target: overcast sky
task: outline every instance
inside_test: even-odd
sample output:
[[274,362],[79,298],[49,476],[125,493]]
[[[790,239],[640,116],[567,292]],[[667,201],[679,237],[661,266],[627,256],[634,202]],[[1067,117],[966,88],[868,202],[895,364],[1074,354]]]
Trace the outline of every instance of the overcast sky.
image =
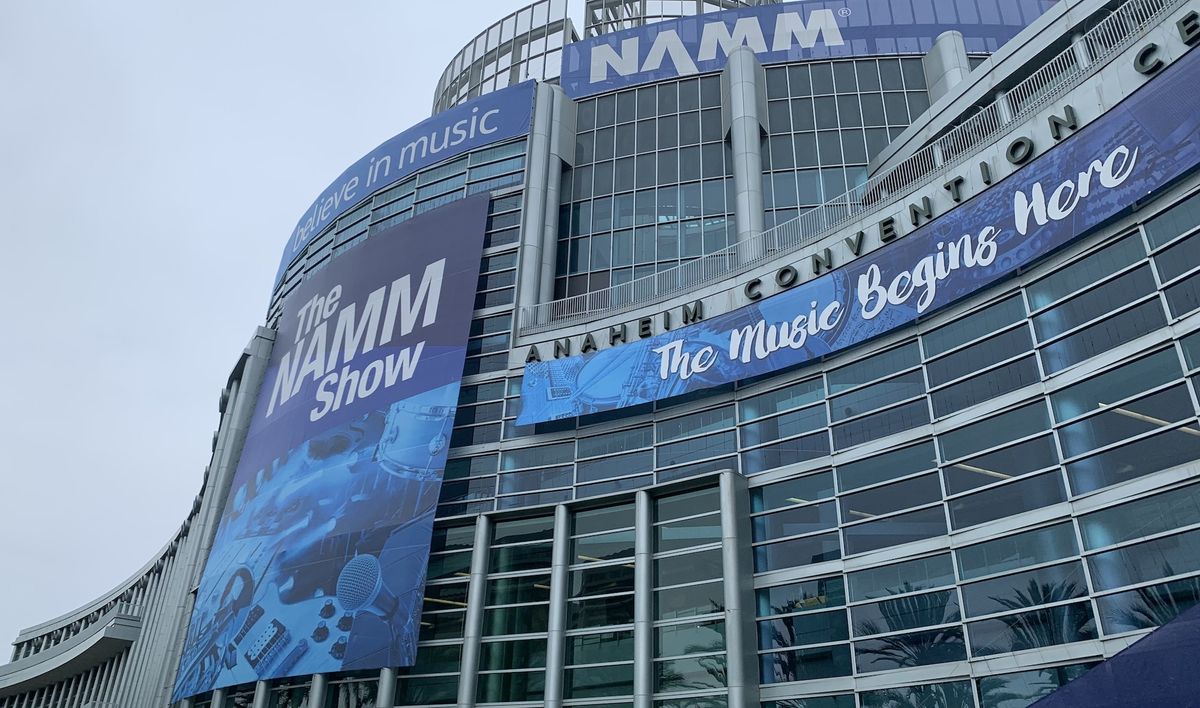
[[160,0],[3,0],[0,7],[0,290],[5,322],[0,343],[0,607],[0,664],[16,631],[67,612],[117,585],[151,558],[180,525],[199,487],[218,418],[217,399],[237,358],[262,320],[282,248],[300,215],[323,188],[362,153],[429,115],[435,81],[454,54],[481,29],[530,0],[360,0],[352,2],[305,0],[166,2]]

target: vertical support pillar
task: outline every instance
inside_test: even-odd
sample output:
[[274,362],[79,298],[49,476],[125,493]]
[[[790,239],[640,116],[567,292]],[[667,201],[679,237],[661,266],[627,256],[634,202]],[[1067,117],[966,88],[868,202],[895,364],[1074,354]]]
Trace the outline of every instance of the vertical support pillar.
[[328,683],[326,674],[313,674],[309,693],[308,704],[309,708],[324,708],[326,700],[326,691]]
[[935,103],[968,77],[970,70],[969,58],[966,53],[964,36],[954,29],[940,34],[922,58],[922,62],[930,104]]
[[488,515],[479,515],[477,519],[473,544],[473,550],[469,574],[468,605],[464,622],[464,631],[457,704],[461,708],[474,708],[477,682],[483,619],[483,609],[486,597],[486,589],[492,521]]
[[256,682],[252,704],[253,708],[267,708],[270,691],[270,684],[266,681],[260,680]]
[[566,505],[559,504],[555,509],[555,522],[554,526],[548,622],[548,635],[544,705],[548,708],[560,708],[562,704],[564,683],[566,612],[566,601],[568,592],[570,553],[570,519]]
[[721,517],[727,664],[727,681],[729,706],[750,706],[759,704],[758,676],[754,619],[753,579],[749,527],[749,505],[745,478],[734,472],[727,471],[720,474]]
[[[760,143],[765,119],[765,74],[753,51],[747,47],[739,47],[729,55],[726,68],[722,75],[722,118],[731,140],[735,199],[735,222],[738,243],[743,246],[764,231],[762,182],[763,169]],[[759,255],[744,251],[743,257]]]
[[561,89],[547,84],[540,84],[536,93],[532,126],[529,130],[528,153],[526,157],[526,185],[524,189],[524,217],[521,224],[521,268],[517,284],[517,306],[523,310],[553,298],[554,278],[554,256],[558,243],[558,200],[559,186],[563,178],[563,163],[560,149],[565,97]]
[[1072,48],[1077,64],[1080,69],[1084,69],[1091,65],[1092,59],[1083,34],[1077,32],[1072,34],[1071,39]]
[[218,688],[213,691],[211,702],[211,708],[225,708],[226,698],[226,692],[224,688]]
[[379,679],[376,702],[376,708],[393,708],[395,701],[397,674],[395,668],[389,667],[381,668]]
[[634,649],[634,708],[652,708],[654,687],[653,662],[653,510],[652,499],[647,491],[638,491],[635,498],[635,542]]
[[1007,124],[1013,120],[1013,114],[1008,97],[1006,92],[1002,90],[998,90],[994,95],[994,101],[998,112],[999,118],[1002,124]]
[[178,703],[179,708],[193,708],[194,702],[193,704],[193,699],[189,697],[182,700]]
[[539,292],[540,303],[553,301],[559,231],[559,209],[561,197],[561,186],[564,165],[573,165],[575,160],[576,106],[559,86],[549,85],[550,94],[553,98],[544,208],[544,222],[541,233],[542,241]]

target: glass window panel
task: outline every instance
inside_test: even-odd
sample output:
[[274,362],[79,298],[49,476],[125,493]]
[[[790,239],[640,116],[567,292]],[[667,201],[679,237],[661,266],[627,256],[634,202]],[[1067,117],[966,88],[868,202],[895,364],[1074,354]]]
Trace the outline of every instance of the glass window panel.
[[1053,437],[1046,435],[974,458],[948,465],[942,470],[948,494],[955,494],[982,486],[1013,478],[1058,464],[1058,456]]
[[841,557],[841,549],[837,532],[812,536],[808,536],[754,547],[754,562],[755,572],[764,572],[777,569],[795,567],[837,559]]
[[682,584],[722,577],[722,560],[720,548],[687,554],[658,558],[655,562],[655,586],[662,586]]
[[1128,585],[1200,570],[1200,529],[1152,540],[1089,556],[1088,563],[1094,587],[1098,589],[1113,589]]
[[1039,309],[1048,305],[1068,294],[1079,289],[1081,284],[1097,282],[1117,271],[1136,262],[1146,255],[1140,238],[1135,234],[1119,241],[1066,266],[1060,267],[1052,274],[1027,286],[1026,291],[1032,308]]
[[849,638],[845,612],[840,610],[829,612],[816,612],[799,614],[758,622],[759,648],[763,650],[843,641]]
[[750,475],[780,467],[826,456],[830,454],[828,433],[822,431],[815,434],[801,437],[743,452],[741,456],[743,474]]
[[724,655],[719,655],[690,659],[680,659],[655,662],[655,686],[657,692],[689,691],[710,688],[720,688],[725,686],[726,667]]
[[548,601],[550,597],[550,575],[535,575],[512,578],[500,578],[489,580],[486,599],[486,605],[499,605]]
[[898,515],[843,528],[847,554],[863,553],[882,548],[939,536],[947,533],[944,508],[940,505],[932,508]]
[[700,460],[705,458],[736,451],[736,433],[732,430],[659,446],[658,449],[658,466],[667,466]]
[[1096,600],[1101,623],[1106,633],[1111,634],[1154,628],[1174,619],[1180,614],[1200,603],[1200,577],[1192,577],[1155,585],[1147,586],[1126,592],[1102,596]]
[[753,538],[755,542],[814,532],[836,527],[838,522],[836,508],[831,500],[830,502],[794,507],[759,516],[753,517]]
[[634,655],[634,638],[632,630],[628,630],[567,637],[566,664],[572,665],[615,662],[616,661],[632,660]]
[[[850,664],[849,644],[777,652],[760,656],[760,680],[765,684],[826,678],[851,675],[852,671]],[[807,699],[799,704],[788,701],[782,701],[777,704],[783,706],[795,705],[807,707],[811,703]],[[846,706],[853,707],[853,701],[851,697]],[[841,708],[842,703],[830,704]]]
[[[580,698],[597,696],[628,695],[633,694],[634,668],[632,664],[591,667],[580,669],[568,669],[565,673],[564,697],[569,698]],[[620,708],[610,703],[605,703],[611,708]]]
[[1094,319],[1109,314],[1155,290],[1156,286],[1149,264],[1145,264],[1100,286],[1093,288],[1033,317],[1033,325],[1040,341],[1044,341]]
[[928,404],[922,399],[878,413],[868,415],[848,423],[833,427],[834,449],[842,450],[883,437],[905,431],[929,423]]
[[574,518],[574,533],[583,534],[612,529],[634,526],[635,520],[633,503],[618,506],[576,511]]
[[655,592],[655,619],[665,620],[716,613],[724,611],[724,596],[723,581],[718,581],[668,589]]
[[1027,327],[1019,327],[986,339],[926,364],[930,386],[938,386],[953,380],[975,373],[996,363],[1032,350],[1033,343]]
[[719,510],[719,489],[714,487],[658,498],[655,503],[656,511],[656,520],[662,521]]
[[828,577],[769,587],[756,590],[756,613],[759,617],[827,609],[844,605],[846,600],[843,580],[841,576]]
[[548,612],[548,605],[529,605],[512,607],[488,609],[484,611],[484,635],[493,636],[545,632],[547,628]]
[[[485,642],[481,644],[480,669],[485,670],[544,667],[546,659],[546,639],[528,639],[505,642]],[[420,654],[434,647],[421,647]],[[451,670],[458,670],[456,665]]]
[[1084,674],[1093,667],[1095,663],[1082,663],[990,676],[978,680],[981,708],[1017,708],[1030,705],[1062,686]]
[[899,482],[844,496],[839,499],[843,518],[846,523],[868,519],[885,514],[941,500],[942,496],[940,479],[936,473],[932,473]]
[[1196,227],[1200,222],[1200,194],[1195,194],[1185,200],[1156,216],[1145,224],[1146,235],[1152,247],[1156,248],[1168,242],[1179,235]]
[[634,567],[632,562],[627,564],[596,567],[570,571],[569,598],[627,592],[632,592],[634,588]]
[[[1186,385],[1180,384],[1151,395],[1113,407],[1107,408],[1100,413],[1059,429],[1059,440],[1064,456],[1069,457],[1085,453],[1102,446],[1140,434],[1158,430],[1172,422],[1181,421],[1194,416],[1194,409]],[[1200,435],[1200,431],[1193,428],[1194,434]]]
[[974,622],[967,625],[971,641],[972,654],[977,657],[1006,653],[1093,639],[1097,637],[1095,620],[1089,602],[1063,605]]
[[1119,543],[1194,524],[1200,523],[1200,485],[1188,485],[1081,516],[1079,520],[1084,545],[1089,550]]
[[943,459],[949,460],[961,457],[1039,432],[1049,430],[1050,424],[1044,403],[1039,400],[1033,403],[1020,407],[941,435],[938,437]]
[[1057,420],[1062,421],[1091,412],[1115,402],[1167,382],[1182,375],[1176,353],[1172,348],[1152,354],[1051,394],[1051,405]]
[[660,552],[683,549],[718,542],[721,538],[721,525],[719,513],[705,516],[693,517],[661,524],[656,527],[656,550]]
[[539,467],[573,462],[575,455],[575,446],[573,441],[569,442],[504,452],[501,456],[501,470],[506,471],[519,469],[527,467]]
[[1073,494],[1081,494],[1200,459],[1200,437],[1196,436],[1194,426],[1186,425],[1179,428],[1123,445],[1105,452],[1067,464],[1066,469]]
[[544,693],[545,671],[528,672],[490,673],[479,674],[476,699],[481,703],[515,701],[536,701],[541,699]]
[[833,395],[863,384],[880,379],[904,369],[915,366],[920,363],[920,353],[916,341],[867,358],[828,373],[829,393]]
[[856,601],[876,598],[945,586],[954,585],[955,579],[952,559],[950,553],[946,553],[848,573],[851,599]]
[[919,369],[891,379],[870,385],[831,399],[829,404],[833,421],[839,421],[901,401],[925,393],[924,377]]
[[817,405],[793,411],[742,426],[741,439],[744,446],[755,445],[805,433],[827,426],[825,406]]
[[667,657],[723,651],[725,647],[725,624],[723,620],[696,623],[676,624],[655,628],[655,657]]
[[573,472],[572,467],[560,467],[500,475],[500,493],[504,494],[508,493],[534,491],[550,488],[570,486],[572,482]]
[[931,440],[855,462],[837,466],[838,485],[841,491],[846,491],[936,467],[936,454]]
[[582,458],[623,452],[653,446],[653,429],[650,425],[637,428],[585,438],[578,439],[578,456]]
[[834,496],[832,471],[825,471],[815,474],[806,475],[751,489],[752,511],[763,511],[792,505],[805,503]]
[[1078,554],[1073,524],[1069,521],[961,548],[956,552],[961,579],[965,581],[983,576],[1047,562]]
[[489,571],[493,573],[498,573],[540,569],[549,567],[552,560],[551,543],[503,547],[493,549]]
[[1065,501],[1066,497],[1060,472],[1055,470],[1050,472],[950,500],[949,507],[952,527],[956,530],[1029,511]]
[[1044,368],[1047,374],[1052,374],[1120,345],[1166,326],[1166,317],[1159,301],[1152,299],[1123,312],[1112,316],[1056,341],[1040,350]]
[[966,660],[966,649],[961,626],[858,641],[854,642],[855,662],[860,673],[909,668]]
[[966,616],[973,617],[1038,606],[1087,596],[1088,590],[1081,563],[1077,560],[1065,564],[1050,566],[962,585],[961,589]]
[[910,630],[943,624],[958,622],[960,617],[957,594],[951,590],[931,593],[893,598],[870,604],[851,607],[851,623],[856,637]]
[[568,628],[575,629],[593,627],[630,624],[634,619],[634,595],[629,595],[579,600],[568,602]]
[[734,407],[730,405],[660,422],[656,425],[658,443],[666,442],[683,437],[706,433],[731,427],[734,423]]
[[577,466],[577,479],[579,483],[595,481],[615,477],[649,472],[653,470],[654,464],[653,460],[654,454],[650,449],[638,452],[606,458],[579,462]]
[[859,694],[862,708],[954,708],[974,705],[970,681],[954,681],[910,686],[863,692]]
[[597,562],[626,557],[632,557],[634,552],[634,531],[631,529],[598,535],[575,538],[574,543],[574,556],[571,563],[578,563]]

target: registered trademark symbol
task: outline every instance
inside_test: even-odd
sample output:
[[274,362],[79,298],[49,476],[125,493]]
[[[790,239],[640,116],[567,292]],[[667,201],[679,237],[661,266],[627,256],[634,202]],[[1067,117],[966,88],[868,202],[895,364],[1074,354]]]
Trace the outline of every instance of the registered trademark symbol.
[[847,7],[843,7],[838,10],[838,14],[842,17],[849,17],[852,13],[851,9]]

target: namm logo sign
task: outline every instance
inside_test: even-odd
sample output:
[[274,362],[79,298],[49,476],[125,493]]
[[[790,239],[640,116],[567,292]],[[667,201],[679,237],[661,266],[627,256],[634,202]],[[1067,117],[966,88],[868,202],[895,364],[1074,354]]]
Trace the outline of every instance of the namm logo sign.
[[568,96],[579,98],[630,86],[722,70],[729,54],[741,46],[749,47],[764,64],[825,58],[925,53],[939,34],[951,30],[962,32],[968,53],[991,53],[1053,5],[1053,0],[969,0],[957,4],[956,11],[935,13],[933,4],[891,3],[887,0],[820,0],[751,7],[655,23],[579,41],[566,45],[560,82]]

